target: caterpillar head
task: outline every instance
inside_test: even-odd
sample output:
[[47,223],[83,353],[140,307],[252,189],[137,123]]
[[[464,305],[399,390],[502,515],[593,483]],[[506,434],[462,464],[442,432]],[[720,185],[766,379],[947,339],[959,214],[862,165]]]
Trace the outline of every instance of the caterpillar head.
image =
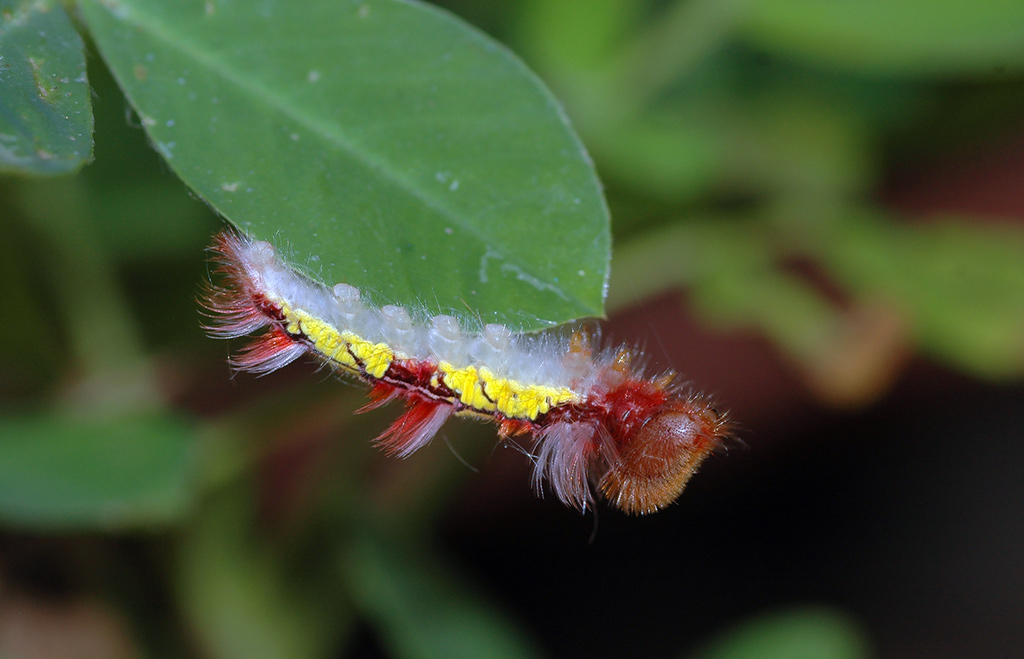
[[623,446],[617,460],[599,481],[599,489],[609,502],[629,514],[644,514],[654,512],[674,502],[707,455],[715,448],[726,433],[726,421],[708,405],[697,399],[666,406],[633,432]]

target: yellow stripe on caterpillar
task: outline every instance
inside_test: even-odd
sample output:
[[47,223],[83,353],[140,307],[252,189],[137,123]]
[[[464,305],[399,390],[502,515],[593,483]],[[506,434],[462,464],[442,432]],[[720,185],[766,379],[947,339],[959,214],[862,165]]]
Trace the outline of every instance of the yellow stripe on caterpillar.
[[300,309],[293,309],[281,301],[281,310],[287,322],[286,331],[292,334],[301,334],[314,344],[315,349],[324,356],[349,371],[358,372],[360,367],[370,376],[377,379],[382,378],[395,358],[395,353],[386,344],[371,342],[349,331],[340,332],[332,325]]
[[498,412],[509,418],[533,420],[553,407],[581,400],[580,396],[568,388],[524,384],[514,380],[499,377],[485,367],[478,369],[473,366],[459,368],[447,362],[439,362],[438,369],[444,376],[444,380],[448,387],[455,391],[462,403],[472,408],[489,413]]
[[[443,375],[445,384],[455,393],[458,400],[469,408],[487,414],[499,413],[513,419],[534,420],[554,407],[580,400],[580,396],[569,388],[526,384],[511,379],[501,378],[485,367],[458,367],[443,361],[438,364],[438,372]],[[387,344],[371,342],[349,331],[340,331],[330,324],[302,310],[293,308],[281,301],[281,309],[286,320],[288,333],[305,335],[319,353],[347,370],[358,372],[360,367],[369,376],[376,379],[383,377],[397,354]]]

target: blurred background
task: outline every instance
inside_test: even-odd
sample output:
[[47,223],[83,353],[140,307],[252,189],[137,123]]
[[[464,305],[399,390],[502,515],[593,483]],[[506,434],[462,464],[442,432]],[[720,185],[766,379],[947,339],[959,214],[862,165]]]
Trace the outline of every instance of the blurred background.
[[528,460],[495,442],[491,428],[452,422],[440,442],[404,461],[386,459],[368,441],[389,424],[394,409],[353,416],[364,392],[299,364],[264,378],[230,377],[225,344],[203,337],[195,298],[208,275],[205,248],[221,224],[163,165],[96,56],[88,62],[95,112],[95,161],[75,176],[51,179],[0,178],[0,298],[5,302],[0,359],[0,657],[873,657],[1004,657],[1024,654],[1024,214],[1024,12],[1009,0],[866,2],[740,0],[452,0],[441,4],[511,47],[554,89],[590,150],[609,196],[615,240],[607,335],[644,345],[653,362],[672,366],[716,398],[737,422],[737,439],[707,463],[677,504],[656,515],[632,519],[603,507],[585,517],[530,492]]

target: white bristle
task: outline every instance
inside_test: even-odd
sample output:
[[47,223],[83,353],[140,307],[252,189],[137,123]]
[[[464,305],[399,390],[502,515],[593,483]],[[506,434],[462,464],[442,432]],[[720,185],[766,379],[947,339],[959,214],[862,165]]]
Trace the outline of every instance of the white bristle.
[[348,306],[360,302],[360,293],[358,288],[345,283],[337,283],[332,290],[333,294],[339,304]]
[[380,316],[383,321],[382,326],[385,342],[401,353],[412,354],[419,352],[420,334],[414,326],[408,311],[401,307],[390,305],[385,305],[380,310]]
[[451,316],[445,315],[437,315],[432,318],[433,332],[440,338],[450,341],[461,341],[461,329],[458,320]]
[[507,349],[511,341],[512,332],[506,326],[499,324],[487,324],[484,328],[484,338],[494,349],[499,351]]
[[269,263],[275,258],[275,249],[271,243],[264,241],[259,241],[251,244],[252,254],[253,259]]
[[397,330],[404,332],[412,329],[412,322],[409,313],[403,308],[392,305],[384,305],[380,311],[387,325]]
[[451,363],[461,363],[465,361],[465,347],[459,323],[454,317],[443,315],[438,315],[431,318],[432,325],[428,338],[428,348],[439,360]]

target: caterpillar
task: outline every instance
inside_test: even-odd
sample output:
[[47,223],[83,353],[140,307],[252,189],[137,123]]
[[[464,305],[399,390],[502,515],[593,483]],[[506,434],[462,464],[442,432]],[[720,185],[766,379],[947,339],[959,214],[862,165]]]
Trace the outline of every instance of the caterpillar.
[[629,514],[647,514],[673,503],[702,462],[728,435],[729,423],[704,397],[676,384],[674,371],[646,376],[637,351],[626,347],[604,349],[593,335],[578,330],[568,338],[553,333],[515,334],[503,325],[487,324],[479,334],[465,333],[456,318],[438,314],[425,323],[415,323],[406,309],[396,306],[370,307],[355,287],[342,283],[329,288],[304,276],[279,259],[271,243],[254,241],[234,230],[218,234],[212,249],[220,282],[209,284],[203,302],[209,320],[204,327],[211,337],[229,339],[264,331],[230,360],[235,369],[264,375],[308,353],[333,370],[369,384],[369,402],[360,411],[403,400],[405,412],[374,441],[387,453],[404,458],[428,443],[451,416],[471,417],[496,423],[501,441],[526,435],[532,442],[533,484],[542,493],[545,480],[560,501],[583,512],[595,503],[595,491],[612,505]]

